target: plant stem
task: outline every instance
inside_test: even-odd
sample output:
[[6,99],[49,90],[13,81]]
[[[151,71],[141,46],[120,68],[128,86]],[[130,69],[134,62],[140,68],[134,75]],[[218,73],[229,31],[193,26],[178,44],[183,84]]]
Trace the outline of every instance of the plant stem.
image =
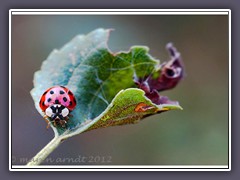
[[88,127],[92,125],[94,121],[90,123],[89,124],[82,127],[76,132],[74,133],[70,133],[69,135],[69,131],[67,131],[61,135],[58,135],[56,130],[53,128],[55,135],[55,136],[43,149],[30,160],[26,166],[34,166],[39,165],[47,158],[49,154],[53,152],[60,144],[62,142],[70,137],[71,137],[77,134],[84,132]]
[[60,145],[62,138],[61,136],[55,136],[43,149],[30,160],[26,166],[32,166],[39,165],[46,159],[48,155],[52,152]]

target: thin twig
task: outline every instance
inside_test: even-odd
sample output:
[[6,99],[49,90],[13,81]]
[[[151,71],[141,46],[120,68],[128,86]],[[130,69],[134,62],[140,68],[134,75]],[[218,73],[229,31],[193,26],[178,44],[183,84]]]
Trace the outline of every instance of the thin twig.
[[26,166],[32,166],[39,165],[46,159],[48,155],[54,151],[60,144],[62,140],[62,137],[60,136],[55,136],[43,149],[30,160]]

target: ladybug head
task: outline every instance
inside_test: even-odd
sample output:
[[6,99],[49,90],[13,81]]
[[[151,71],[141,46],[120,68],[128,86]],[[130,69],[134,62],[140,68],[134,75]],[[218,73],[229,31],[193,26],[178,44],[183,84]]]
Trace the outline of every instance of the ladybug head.
[[53,120],[59,119],[62,120],[69,115],[69,111],[68,108],[67,108],[64,106],[59,104],[55,104],[53,105],[48,107],[45,112],[47,116],[51,118]]

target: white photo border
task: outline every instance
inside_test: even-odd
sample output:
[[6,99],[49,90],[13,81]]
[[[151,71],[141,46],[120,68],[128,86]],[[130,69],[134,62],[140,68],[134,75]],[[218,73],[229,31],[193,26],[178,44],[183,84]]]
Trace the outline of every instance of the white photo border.
[[[10,9],[9,12],[9,170],[12,171],[231,171],[231,10],[229,9]],[[228,165],[203,165],[199,166],[193,165],[173,165],[136,165],[132,166],[128,165],[106,165],[102,166],[98,165],[82,165],[77,166],[67,165],[55,166],[51,165],[31,166],[32,167],[21,165],[12,165],[12,132],[11,134],[12,129],[11,120],[12,122],[11,107],[11,66],[11,52],[12,54],[11,45],[11,33],[12,29],[11,25],[12,21],[12,16],[16,15],[228,15],[229,27],[229,72],[228,76],[229,76],[228,107]]]

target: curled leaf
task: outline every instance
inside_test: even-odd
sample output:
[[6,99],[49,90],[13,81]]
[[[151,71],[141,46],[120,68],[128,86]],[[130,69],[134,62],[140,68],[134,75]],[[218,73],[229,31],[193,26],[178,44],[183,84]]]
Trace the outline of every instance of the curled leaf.
[[184,73],[184,69],[180,54],[177,50],[172,44],[173,43],[169,43],[167,46],[167,51],[168,49],[171,59],[167,62],[163,63],[157,71],[150,74],[150,75],[143,77],[145,78],[140,78],[136,76],[134,78],[135,83],[137,84],[139,88],[145,91],[147,97],[157,104],[162,104],[165,102],[171,103],[172,104],[176,104],[177,102],[170,101],[167,97],[163,97],[158,94],[159,90],[160,91],[171,89],[175,87],[180,81],[183,77]]
[[[77,106],[72,112],[73,117],[69,118],[68,124],[67,128],[51,125],[55,133],[55,136],[60,136],[64,139],[83,132],[102,127],[134,123],[147,116],[172,109],[181,109],[177,102],[171,101],[166,97],[160,97],[155,87],[157,87],[155,80],[162,78],[162,74],[156,79],[153,78],[152,74],[161,72],[166,77],[166,69],[172,68],[174,70],[178,66],[176,60],[163,66],[163,71],[160,71],[160,62],[148,54],[148,48],[144,46],[132,46],[129,51],[125,52],[112,53],[107,46],[107,41],[109,36],[110,30],[98,29],[86,35],[80,35],[76,37],[59,50],[54,50],[43,63],[41,69],[34,74],[34,87],[31,92],[37,109],[44,117],[44,114],[39,107],[38,102],[43,92],[50,87],[56,85],[60,85],[65,86],[73,92],[77,101]],[[132,77],[143,79],[151,76],[152,79],[147,83],[152,83],[148,91],[143,88],[137,89]],[[172,54],[176,57],[176,54]],[[158,96],[155,100],[153,99]]]
[[98,117],[93,120],[89,120],[86,122],[81,124],[76,131],[70,134],[66,133],[65,138],[67,138],[77,134],[95,129],[102,128],[119,125],[129,124],[133,124],[137,123],[145,117],[158,113],[170,110],[177,109],[183,109],[178,105],[166,104],[158,105],[154,104],[150,99],[146,98],[145,93],[143,90],[135,88],[128,88],[128,89],[120,91],[115,97],[111,103]]
[[180,81],[183,77],[184,71],[183,65],[180,54],[176,49],[170,42],[167,46],[167,48],[170,54],[171,58],[171,60],[166,63],[162,64],[162,66],[161,70],[159,70],[160,75],[159,77],[155,79],[154,77],[150,76],[148,80],[148,82],[149,86],[153,89],[157,89],[155,90],[160,91],[171,89],[175,87]]

